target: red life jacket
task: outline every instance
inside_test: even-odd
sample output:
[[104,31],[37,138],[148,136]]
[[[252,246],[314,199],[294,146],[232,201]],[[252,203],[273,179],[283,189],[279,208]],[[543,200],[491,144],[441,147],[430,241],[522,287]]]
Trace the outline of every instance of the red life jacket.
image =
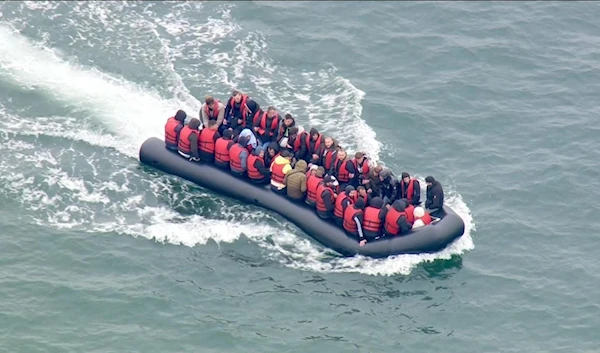
[[[247,95],[242,95],[242,97],[240,103],[240,113],[243,121],[242,124],[244,127],[246,124],[246,119],[248,115],[249,109],[246,103],[247,103],[248,97]],[[232,96],[229,101],[229,105],[231,106],[231,109],[232,113],[235,108],[235,102],[233,96]],[[233,116],[235,116],[234,113]]]
[[215,162],[230,163],[229,150],[230,143],[233,144],[233,141],[220,137],[215,143]]
[[367,206],[364,211],[363,230],[372,232],[377,233],[381,232],[382,226],[382,222],[379,216],[380,209],[373,207]]
[[311,149],[310,144],[311,138],[310,134],[306,133],[305,142],[307,150],[307,153],[310,155],[317,153],[318,155],[319,149],[321,144],[322,136],[323,135],[319,134],[317,139],[315,142],[314,147],[315,148]]
[[260,180],[262,180],[264,177],[262,173],[254,166],[256,161],[258,160],[262,162],[262,163],[264,167],[264,159],[260,157],[253,154],[252,154],[248,156],[247,164],[248,162],[247,170],[249,179]]
[[397,211],[394,207],[390,207],[387,213],[384,224],[384,228],[386,232],[392,235],[398,235],[400,230],[397,224],[398,219],[402,216],[406,217],[406,213]]
[[244,149],[241,145],[236,143],[232,146],[229,150],[230,165],[231,169],[237,172],[243,172],[244,168],[243,170],[241,163],[240,154]]
[[306,200],[312,203],[316,203],[317,190],[319,186],[319,183],[324,179],[319,177],[315,175],[309,175],[306,182],[307,190]]
[[[258,132],[261,136],[264,135],[267,129],[266,125],[268,116],[267,117],[267,112],[264,112],[261,117],[260,122],[258,125]],[[274,135],[278,125],[279,119],[279,114],[277,113],[275,117],[273,117],[270,128],[268,129],[269,131],[269,136],[273,136]]]
[[325,149],[323,153],[323,167],[324,167],[326,171],[330,170],[333,162],[334,162],[333,158],[336,153],[336,152],[335,148],[331,148],[329,149]]
[[271,167],[272,171],[271,172],[271,180],[281,184],[284,184],[285,173],[284,175],[283,170],[283,168],[288,164],[276,164],[273,160]]
[[426,226],[432,222],[432,219],[429,213],[425,212],[424,216],[420,218]]
[[219,109],[219,101],[215,99],[213,105],[214,109],[210,110],[207,104],[204,104],[204,111],[207,116],[208,116],[209,120],[216,120],[218,119]]
[[406,184],[402,178],[400,184],[401,188],[400,190],[401,192],[401,198],[406,198],[411,204],[412,202],[412,198],[414,194],[414,190],[415,184],[416,179],[412,178],[411,178],[409,182],[408,186],[406,190],[406,194],[404,191],[405,187],[405,183]]
[[191,145],[189,139],[189,137],[193,134],[198,134],[198,130],[194,130],[190,128],[188,127],[190,126],[184,126],[181,131],[180,134],[180,138],[178,144],[178,150],[186,154],[190,154],[191,150]]
[[405,210],[407,221],[408,223],[413,224],[415,219],[414,214],[414,206],[412,205],[408,205]]
[[337,159],[334,166],[334,171],[336,175],[337,180],[341,183],[346,183],[350,180],[349,173],[346,167],[347,160],[341,161]]
[[280,153],[276,153],[270,160],[270,164],[269,167],[270,169],[273,165],[275,160],[279,155],[280,157]]
[[183,126],[183,123],[175,119],[175,117],[170,117],[167,121],[165,125],[165,143],[168,145],[173,147],[178,146],[178,143],[180,132],[179,133],[176,131],[179,126]]
[[204,128],[200,133],[199,138],[199,144],[200,150],[207,153],[214,154],[215,152],[215,144],[214,137],[217,132],[218,131],[207,128]]
[[367,158],[364,158],[362,165],[359,166],[357,160],[353,157],[352,161],[355,167],[357,173],[361,175],[363,180],[369,180],[369,170],[370,170],[369,166],[369,162]]
[[356,223],[353,219],[356,215],[363,214],[363,210],[359,209],[355,209],[354,207],[350,206],[348,206],[345,211],[344,213],[343,222],[343,228],[348,232],[352,234],[357,235],[358,233],[358,228]]
[[347,208],[352,206],[354,203],[351,197],[346,196],[346,194],[344,190],[343,192],[339,193],[337,198],[336,198],[334,210],[334,214],[336,217],[343,218],[344,214],[344,211],[342,203],[347,198],[350,202]]
[[316,209],[319,211],[323,212],[327,212],[324,201],[323,197],[323,193],[327,190],[331,193],[332,199],[334,196],[334,192],[332,188],[324,185],[325,184],[320,184],[317,189],[316,195]]

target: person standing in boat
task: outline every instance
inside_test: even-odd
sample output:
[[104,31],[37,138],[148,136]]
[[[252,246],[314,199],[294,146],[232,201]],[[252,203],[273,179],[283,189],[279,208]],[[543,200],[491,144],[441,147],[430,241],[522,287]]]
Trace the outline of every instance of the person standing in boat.
[[270,180],[270,172],[269,168],[265,166],[264,157],[264,149],[259,145],[248,157],[247,173],[249,178],[253,183],[262,184],[268,184]]
[[234,89],[225,109],[225,118],[230,128],[234,133],[234,139],[238,136],[243,129],[247,128],[252,130],[252,123],[256,115],[259,113],[260,107],[257,103],[246,95]]
[[174,116],[168,119],[165,125],[165,144],[168,149],[174,151],[178,150],[179,139],[181,130],[183,129],[185,120],[187,116],[186,112],[182,110],[178,110]]
[[335,179],[328,175],[324,177],[323,182],[317,189],[317,197],[316,206],[317,214],[320,218],[325,219],[329,219],[333,217],[334,206],[336,199],[336,194],[333,188],[333,184]]
[[411,205],[415,206],[420,205],[420,185],[419,181],[415,178],[410,177],[409,173],[403,172],[401,175],[402,178],[399,186],[400,198],[406,198]]
[[178,146],[178,150],[179,154],[188,159],[192,161],[200,161],[198,137],[200,132],[199,130],[200,124],[200,120],[196,118],[192,118],[187,126],[185,126],[181,129],[179,141]]
[[215,145],[216,141],[220,138],[220,134],[217,130],[218,128],[216,120],[209,120],[207,126],[200,131],[199,137],[200,159],[204,162],[213,162],[215,155]]
[[274,107],[270,106],[267,111],[258,116],[256,116],[253,122],[253,127],[255,134],[264,146],[266,147],[268,144],[277,142],[278,133],[280,124],[280,117],[278,112]]
[[426,201],[425,206],[429,214],[433,214],[439,211],[443,208],[444,202],[444,194],[442,186],[433,176],[427,176],[425,179],[427,185],[427,189],[426,193],[427,197]]
[[366,242],[363,231],[363,223],[364,213],[363,209],[365,206],[364,199],[359,199],[352,205],[351,205],[345,209],[343,219],[343,227],[346,232],[354,237],[359,241],[362,247]]
[[203,127],[207,127],[211,121],[216,123],[216,129],[221,135],[226,127],[223,125],[225,113],[225,105],[218,100],[213,98],[212,96],[205,96],[205,103],[201,106],[199,114],[201,122]]
[[383,168],[379,174],[379,179],[381,182],[381,195],[383,198],[385,204],[391,204],[395,202],[398,197],[399,192],[398,191],[398,182],[396,178],[391,171],[387,168]]
[[233,145],[229,150],[230,163],[230,167],[231,173],[235,176],[239,177],[243,177],[247,170],[247,160],[249,154],[247,148],[247,144],[248,140],[247,137],[240,136],[238,142]]

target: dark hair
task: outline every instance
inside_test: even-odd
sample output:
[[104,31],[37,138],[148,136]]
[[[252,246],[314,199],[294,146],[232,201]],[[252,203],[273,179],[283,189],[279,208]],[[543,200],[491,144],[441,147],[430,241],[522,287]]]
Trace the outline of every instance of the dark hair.
[[187,116],[186,112],[182,110],[178,110],[175,115],[175,120],[182,122],[187,118]]
[[275,107],[271,106],[270,105],[267,109],[267,111],[276,111]]
[[194,129],[198,129],[200,125],[200,120],[196,118],[192,118],[189,123],[189,128]]
[[366,188],[365,187],[361,185],[362,186],[359,186],[355,189],[358,191],[364,191],[362,190],[366,191]]
[[215,101],[213,97],[211,96],[206,96],[205,99],[205,103],[208,105],[212,104]]
[[435,182],[435,181],[434,177],[430,176],[427,176],[425,179],[426,183],[431,183]]
[[233,90],[232,95],[233,96],[235,96],[241,94],[241,92],[237,90]]
[[292,115],[288,113],[286,114],[285,114],[284,118],[287,119],[294,119]]
[[217,121],[216,123],[216,120],[209,120],[207,125],[208,127],[212,127],[216,125]]
[[359,198],[355,203],[355,208],[359,209],[363,209],[365,206],[365,200],[363,198]]
[[355,154],[355,158],[358,159],[360,159],[364,157],[364,154],[361,152],[356,152]]
[[310,129],[310,135],[311,137],[315,135],[318,135],[319,133],[319,131],[315,128],[314,127]]
[[285,158],[291,157],[290,158],[292,157],[291,151],[290,153],[288,150],[284,150],[281,152],[281,156]]
[[299,130],[298,127],[294,127],[296,126],[292,127],[289,130],[289,134],[292,135],[293,135],[297,134]]
[[227,139],[231,139],[233,135],[233,131],[229,130],[225,130],[223,134],[223,138]]

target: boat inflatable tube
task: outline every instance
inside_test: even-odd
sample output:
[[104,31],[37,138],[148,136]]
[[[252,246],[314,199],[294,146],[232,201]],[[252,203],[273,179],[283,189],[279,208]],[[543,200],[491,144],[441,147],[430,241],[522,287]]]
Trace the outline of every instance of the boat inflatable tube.
[[441,250],[464,233],[464,221],[448,207],[439,212],[439,221],[411,231],[405,235],[373,241],[361,247],[357,241],[331,220],[322,220],[313,208],[307,205],[294,202],[272,191],[269,185],[256,185],[246,180],[235,177],[227,171],[212,165],[187,161],[176,152],[166,149],[164,141],[157,138],[150,138],[141,145],[139,156],[140,162],[169,174],[175,175],[223,195],[276,212],[294,224],[321,244],[345,256],[353,256],[358,254],[375,258],[381,258],[399,254],[431,253]]

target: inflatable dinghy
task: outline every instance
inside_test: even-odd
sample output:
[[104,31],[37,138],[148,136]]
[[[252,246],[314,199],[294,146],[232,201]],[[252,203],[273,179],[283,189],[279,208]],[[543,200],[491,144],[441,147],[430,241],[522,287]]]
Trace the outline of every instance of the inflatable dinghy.
[[246,180],[235,177],[227,171],[210,164],[197,163],[186,160],[177,153],[166,149],[164,141],[157,138],[150,138],[141,145],[139,156],[142,163],[167,173],[180,177],[223,195],[276,212],[294,224],[321,244],[345,256],[353,256],[358,254],[375,258],[379,258],[400,254],[429,253],[441,250],[464,233],[464,221],[448,207],[439,212],[439,220],[423,227],[411,231],[404,235],[372,241],[361,247],[359,243],[331,220],[324,220],[319,217],[314,209],[307,205],[294,202],[272,191],[268,185],[256,185]]

